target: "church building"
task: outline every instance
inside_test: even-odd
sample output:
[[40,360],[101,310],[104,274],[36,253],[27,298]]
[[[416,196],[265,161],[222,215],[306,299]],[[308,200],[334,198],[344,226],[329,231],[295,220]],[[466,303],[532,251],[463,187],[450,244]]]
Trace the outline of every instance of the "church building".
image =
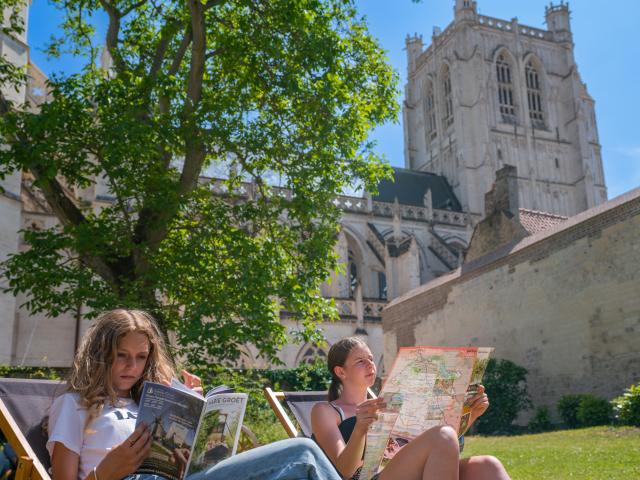
[[546,7],[545,16],[547,30],[519,24],[517,18],[506,20],[477,14],[477,1],[455,0],[454,21],[443,30],[434,27],[431,43],[425,49],[422,36],[409,36],[406,40],[408,78],[404,102],[405,168],[431,172],[446,177],[466,213],[482,215],[484,194],[490,190],[497,170],[507,164],[517,167],[520,207],[569,217],[602,203],[607,199],[593,100],[581,78],[575,61],[569,6],[563,3]]
[[[580,77],[574,57],[568,4],[549,5],[544,12],[547,29],[522,25],[516,19],[506,20],[478,15],[476,1],[456,0],[453,4],[454,19],[445,30],[434,29],[430,45],[424,45],[421,35],[406,37],[408,75],[403,106],[404,140],[404,168],[394,168],[395,182],[382,181],[377,196],[337,196],[333,202],[344,212],[335,250],[345,267],[345,275],[336,275],[322,287],[323,296],[334,299],[341,320],[322,325],[328,345],[347,335],[361,335],[371,347],[380,371],[384,374],[382,311],[390,302],[457,269],[463,262],[475,227],[486,215],[485,194],[491,189],[498,170],[510,165],[516,168],[512,180],[516,182],[521,224],[552,224],[607,201],[594,108],[594,103]],[[79,338],[90,323],[80,315],[66,314],[51,320],[19,307],[26,300],[0,293],[0,364],[69,366]],[[17,172],[0,181],[5,190],[0,195],[0,260],[23,248],[18,230],[34,225],[47,229],[58,221],[34,193],[27,177]],[[282,349],[281,359],[289,367],[327,355],[327,346],[291,344]],[[26,31],[22,39],[0,35],[0,52],[9,52],[17,65],[29,65]],[[83,200],[98,206],[110,200],[106,186],[97,178],[95,187],[82,192]],[[17,93],[22,96],[42,94],[43,74],[31,64],[29,88]],[[240,366],[266,367],[251,346],[245,346]],[[297,326],[285,311],[281,320],[293,330]],[[219,182],[210,178],[214,193]]]

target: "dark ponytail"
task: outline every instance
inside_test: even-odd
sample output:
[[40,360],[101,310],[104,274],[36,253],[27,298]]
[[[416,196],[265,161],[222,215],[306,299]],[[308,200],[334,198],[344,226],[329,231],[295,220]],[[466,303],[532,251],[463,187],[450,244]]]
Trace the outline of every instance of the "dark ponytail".
[[339,398],[342,392],[342,383],[340,379],[334,374],[332,374],[332,379],[329,387],[328,394],[328,401],[331,402]]
[[342,382],[335,372],[335,367],[344,365],[350,352],[357,346],[367,345],[359,337],[345,337],[330,347],[327,361],[328,365],[328,369],[332,378],[328,393],[328,401],[331,402],[338,399],[342,393]]

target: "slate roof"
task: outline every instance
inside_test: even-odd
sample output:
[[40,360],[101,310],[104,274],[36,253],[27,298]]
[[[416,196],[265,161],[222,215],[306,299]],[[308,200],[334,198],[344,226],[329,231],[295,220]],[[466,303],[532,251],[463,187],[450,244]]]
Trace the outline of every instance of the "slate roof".
[[433,208],[438,209],[445,209],[460,212],[462,211],[460,203],[447,181],[445,177],[432,173],[415,171],[394,167],[394,177],[395,181],[383,180],[379,185],[379,193],[371,199],[375,201],[387,202],[392,203],[397,199],[401,205],[424,206],[424,197],[427,192],[431,190]]
[[549,213],[521,208],[519,210],[519,219],[521,224],[530,235],[540,232],[556,225],[566,220],[569,217],[566,217]]

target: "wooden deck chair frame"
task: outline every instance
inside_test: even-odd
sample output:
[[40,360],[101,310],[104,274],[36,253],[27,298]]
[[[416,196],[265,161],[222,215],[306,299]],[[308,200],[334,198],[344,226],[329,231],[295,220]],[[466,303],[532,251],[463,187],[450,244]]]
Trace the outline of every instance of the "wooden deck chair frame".
[[[14,450],[18,459],[15,477],[15,480],[52,480],[45,467],[40,461],[17,424],[4,402],[0,398],[0,429],[11,446]],[[260,446],[258,439],[248,426],[242,424],[241,433],[238,443],[238,453]]]
[[19,428],[4,402],[0,398],[0,428],[8,442],[14,450],[18,458],[18,462],[15,476],[15,480],[25,480],[29,479],[36,480],[51,480],[51,478],[43,465],[38,458]]
[[[275,392],[269,387],[265,387],[263,390],[265,396],[275,414],[289,436],[291,438],[297,437],[299,433],[295,425],[287,413],[282,404],[285,399],[285,392]],[[369,398],[376,398],[376,396],[372,390],[368,387],[367,392]]]
[[[36,452],[40,445],[32,446],[29,442],[30,434],[23,431],[21,427],[20,413],[14,418],[15,410],[11,398],[12,392],[15,387],[21,390],[20,384],[27,386],[27,390],[22,392],[34,398],[43,398],[41,388],[48,389],[53,382],[53,389],[62,383],[43,380],[2,378],[2,389],[0,393],[0,429],[16,454],[18,461],[15,473],[15,480],[51,480],[46,466]],[[242,425],[241,433],[238,443],[238,452],[245,451],[260,445],[257,438],[247,425]],[[31,410],[38,416],[42,412],[42,417],[46,416],[46,411],[39,412],[40,407]],[[34,383],[36,389],[31,392],[29,388]],[[41,386],[35,385],[42,382]]]

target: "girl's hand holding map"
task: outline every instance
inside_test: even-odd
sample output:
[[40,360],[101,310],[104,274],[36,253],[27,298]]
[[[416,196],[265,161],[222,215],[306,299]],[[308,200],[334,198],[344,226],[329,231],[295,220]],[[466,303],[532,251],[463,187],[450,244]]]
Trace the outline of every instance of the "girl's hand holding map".
[[466,403],[470,406],[471,418],[470,423],[472,423],[479,417],[487,410],[489,406],[489,402],[487,394],[485,392],[485,387],[482,385],[477,385],[477,393],[467,400]]
[[373,399],[367,400],[359,404],[356,408],[356,424],[354,428],[362,431],[366,431],[370,425],[378,419],[378,411],[387,407],[383,397]]

